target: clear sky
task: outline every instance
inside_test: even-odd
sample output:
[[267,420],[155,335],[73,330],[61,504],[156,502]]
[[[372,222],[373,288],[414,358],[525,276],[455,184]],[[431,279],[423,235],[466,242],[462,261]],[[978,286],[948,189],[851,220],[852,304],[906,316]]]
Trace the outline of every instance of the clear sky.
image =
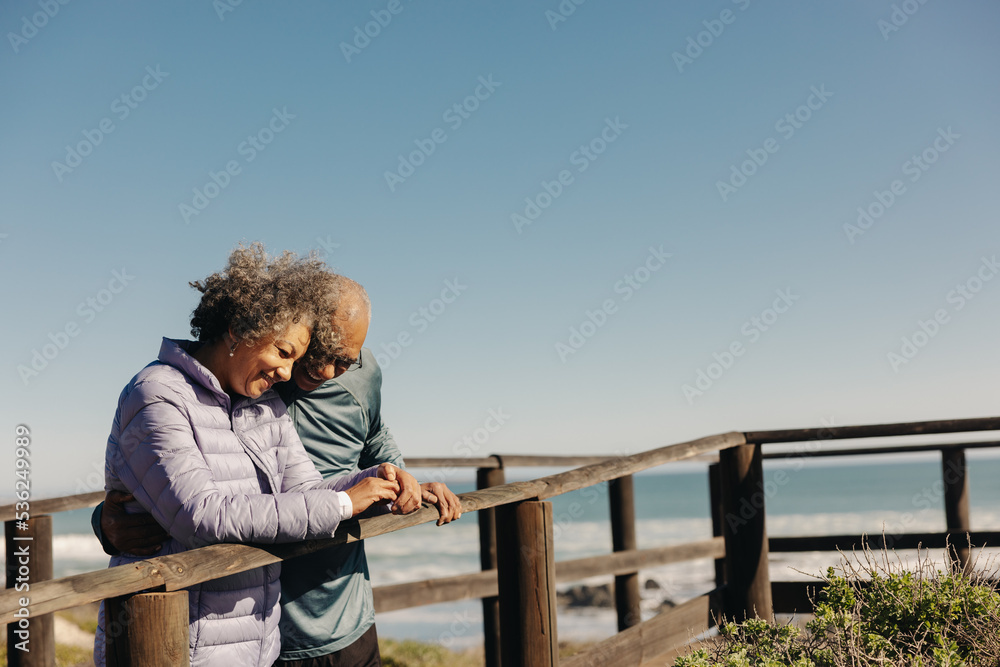
[[35,496],[101,488],[104,449],[119,391],[158,351],[161,336],[186,337],[197,293],[186,284],[219,269],[238,242],[262,240],[270,250],[321,251],[332,266],[367,286],[375,307],[368,345],[384,362],[384,416],[406,455],[633,452],[727,430],[969,417],[995,415],[1000,254],[996,185],[1000,132],[999,5],[988,1],[778,3],[749,0],[690,3],[373,1],[361,3],[98,3],[15,0],[0,6],[2,104],[0,108],[0,277],[4,283],[2,424],[12,450],[16,423],[32,428]]

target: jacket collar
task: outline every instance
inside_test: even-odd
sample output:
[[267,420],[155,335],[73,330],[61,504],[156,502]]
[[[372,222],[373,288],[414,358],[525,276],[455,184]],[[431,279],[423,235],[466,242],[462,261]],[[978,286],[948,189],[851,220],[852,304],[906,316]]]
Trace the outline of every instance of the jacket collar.
[[158,359],[162,363],[174,367],[181,371],[195,382],[216,394],[228,404],[231,397],[224,391],[215,375],[193,357],[192,353],[201,346],[202,342],[187,340],[177,340],[164,337],[162,341]]

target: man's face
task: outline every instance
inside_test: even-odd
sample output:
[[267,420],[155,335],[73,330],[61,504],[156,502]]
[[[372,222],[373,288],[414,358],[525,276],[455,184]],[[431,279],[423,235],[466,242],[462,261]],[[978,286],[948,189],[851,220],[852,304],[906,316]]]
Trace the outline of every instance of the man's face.
[[342,339],[341,346],[337,351],[338,358],[333,363],[318,369],[307,368],[304,364],[296,364],[292,373],[292,377],[301,391],[313,391],[327,381],[343,374],[354,363],[360,359],[361,350],[367,335],[370,319],[369,315],[362,310],[362,314],[352,319],[334,319],[334,326],[340,330]]

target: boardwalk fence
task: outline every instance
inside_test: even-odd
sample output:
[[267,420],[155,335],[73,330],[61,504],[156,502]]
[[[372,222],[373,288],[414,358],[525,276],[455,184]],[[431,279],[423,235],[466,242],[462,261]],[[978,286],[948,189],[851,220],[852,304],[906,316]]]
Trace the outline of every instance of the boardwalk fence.
[[[875,548],[944,548],[951,543],[954,568],[969,567],[971,547],[1000,545],[1000,532],[971,532],[966,449],[1000,446],[1000,441],[890,445],[861,448],[829,448],[827,441],[879,437],[899,437],[1000,430],[1000,417],[988,418],[720,434],[627,456],[607,457],[516,456],[411,459],[408,467],[476,467],[478,490],[461,495],[464,512],[478,512],[482,572],[374,588],[376,612],[480,597],[483,605],[486,665],[566,666],[666,664],[694,639],[711,629],[722,615],[736,619],[808,610],[816,585],[808,582],[771,582],[767,565],[770,552],[851,550],[866,543]],[[436,509],[427,506],[408,516],[386,515],[343,523],[333,538],[285,545],[223,544],[53,580],[51,513],[94,506],[104,498],[99,492],[33,501],[27,530],[14,528],[15,505],[0,507],[0,517],[6,525],[6,591],[0,593],[0,622],[7,624],[9,665],[54,666],[53,612],[106,599],[109,622],[109,662],[115,665],[187,665],[187,587],[343,543],[372,538],[437,519]],[[835,535],[767,538],[763,460],[797,457],[859,456],[940,451],[946,532],[879,536]],[[677,545],[637,549],[632,475],[669,462],[711,457],[709,480],[713,538]],[[598,575],[613,575],[619,633],[580,654],[559,661],[555,584]],[[608,481],[613,553],[566,561],[555,560],[551,497]],[[702,558],[715,559],[716,589],[643,621],[639,609],[638,573],[643,569]],[[505,469],[528,466],[580,467],[529,481],[505,483]],[[779,443],[812,443],[804,452],[763,452],[763,446]],[[30,543],[30,566],[23,571],[17,553]],[[14,648],[23,638],[30,638],[30,653]],[[28,592],[11,588],[27,574]]]

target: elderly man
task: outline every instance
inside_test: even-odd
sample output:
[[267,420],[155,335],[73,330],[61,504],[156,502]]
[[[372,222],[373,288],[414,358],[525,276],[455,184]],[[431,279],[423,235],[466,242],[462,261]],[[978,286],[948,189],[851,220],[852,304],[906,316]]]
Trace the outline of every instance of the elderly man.
[[[341,296],[334,322],[341,335],[341,346],[333,363],[318,369],[301,363],[294,368],[292,381],[276,387],[287,406],[303,444],[320,473],[326,477],[386,462],[402,468],[404,462],[391,434],[381,418],[381,371],[372,353],[363,347],[371,317],[370,301],[364,289],[354,281],[339,275],[336,283]],[[276,665],[321,667],[345,665],[380,665],[371,586],[363,542],[354,542],[300,557],[282,571],[281,655]],[[108,551],[109,545],[136,553],[154,553],[157,547],[149,547],[164,538],[149,515],[124,515],[121,498],[109,496],[105,511],[95,510],[95,529]],[[408,513],[419,508],[421,500],[436,504],[439,512],[438,526],[461,517],[461,502],[442,482],[419,485],[411,475],[400,469],[398,476],[401,491],[392,509],[395,513]]]

